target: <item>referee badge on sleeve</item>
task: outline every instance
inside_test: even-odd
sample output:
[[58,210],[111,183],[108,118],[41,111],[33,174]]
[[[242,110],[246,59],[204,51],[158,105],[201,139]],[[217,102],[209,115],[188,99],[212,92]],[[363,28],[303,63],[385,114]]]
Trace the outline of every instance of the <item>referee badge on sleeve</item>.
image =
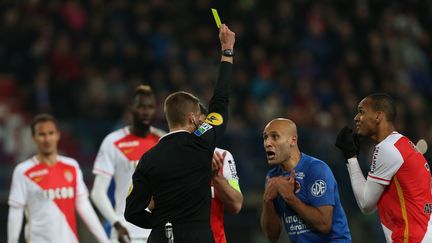
[[205,122],[203,123],[202,123],[194,133],[196,136],[200,136],[209,130],[213,128],[214,127],[209,124]]
[[223,122],[223,117],[218,113],[213,112],[209,114],[208,114],[205,120],[205,122],[212,125],[217,126],[221,125]]

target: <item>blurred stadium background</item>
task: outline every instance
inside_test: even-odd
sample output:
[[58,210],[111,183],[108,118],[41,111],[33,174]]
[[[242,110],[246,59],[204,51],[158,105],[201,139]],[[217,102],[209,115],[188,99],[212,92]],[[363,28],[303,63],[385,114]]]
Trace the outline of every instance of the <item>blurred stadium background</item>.
[[[258,226],[265,173],[268,169],[261,137],[263,127],[270,119],[281,116],[291,118],[298,124],[301,150],[326,161],[331,167],[339,184],[342,201],[348,217],[354,242],[384,242],[382,231],[376,214],[365,216],[360,213],[355,202],[342,156],[333,145],[336,133],[345,124],[352,124],[358,101],[367,94],[380,91],[388,92],[399,101],[397,129],[415,141],[423,137],[432,145],[432,47],[431,43],[432,1],[329,0],[325,1],[297,0],[287,1],[241,0],[237,1],[219,0],[174,0],[118,1],[0,0],[0,198],[0,242],[6,242],[7,199],[12,171],[16,163],[29,157],[34,151],[28,124],[32,116],[40,112],[50,112],[60,119],[62,132],[60,148],[63,154],[79,159],[87,184],[90,188],[94,179],[91,170],[98,147],[104,136],[127,121],[126,109],[131,89],[140,83],[149,83],[157,93],[159,108],[167,94],[173,91],[182,90],[193,92],[207,102],[210,96],[220,53],[216,27],[210,11],[211,6],[217,8],[223,22],[227,23],[237,35],[234,79],[232,87],[231,118],[226,136],[220,146],[229,149],[235,157],[245,202],[240,215],[225,215],[228,242],[267,242]],[[365,172],[368,168],[370,146],[364,146],[361,157]],[[160,128],[167,128],[160,108],[155,122]],[[82,242],[93,242],[82,227]],[[431,152],[425,156],[431,160]],[[279,242],[287,242],[285,237]]]

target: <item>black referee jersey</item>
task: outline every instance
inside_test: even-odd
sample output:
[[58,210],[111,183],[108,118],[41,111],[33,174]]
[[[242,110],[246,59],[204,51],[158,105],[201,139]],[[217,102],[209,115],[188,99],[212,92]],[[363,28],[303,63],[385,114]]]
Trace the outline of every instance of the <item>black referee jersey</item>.
[[[126,220],[140,227],[153,229],[149,240],[163,236],[155,236],[156,232],[163,232],[163,228],[166,222],[172,222],[174,233],[174,239],[175,243],[188,242],[213,242],[210,226],[210,209],[211,199],[210,184],[212,176],[211,162],[216,143],[225,130],[228,118],[229,85],[232,71],[232,64],[228,62],[221,62],[218,79],[215,86],[214,93],[209,105],[209,113],[204,123],[193,133],[186,131],[176,131],[167,134],[160,139],[159,143],[143,155],[133,175],[133,187],[126,201],[125,216]],[[151,214],[145,210],[152,196],[155,203],[155,208]],[[167,242],[155,240],[148,242]]]

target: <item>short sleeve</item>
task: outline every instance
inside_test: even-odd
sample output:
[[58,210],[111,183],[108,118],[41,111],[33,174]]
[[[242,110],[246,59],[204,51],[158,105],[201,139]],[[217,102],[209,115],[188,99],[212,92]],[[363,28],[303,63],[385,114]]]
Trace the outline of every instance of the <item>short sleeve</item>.
[[114,175],[115,169],[114,147],[113,144],[108,140],[110,139],[105,138],[101,145],[97,155],[95,161],[93,169],[93,173],[99,175],[108,176],[106,177],[111,177]]
[[232,187],[238,191],[240,192],[239,179],[236,169],[236,167],[234,159],[232,155],[229,151],[225,151],[227,152],[224,160],[223,167],[223,175],[230,185]]
[[20,207],[24,207],[26,205],[27,201],[27,190],[28,190],[26,182],[26,178],[17,165],[13,173],[12,180],[8,202],[10,206]]
[[335,206],[335,197],[336,189],[337,185],[335,179],[331,170],[324,162],[318,162],[311,166],[306,185],[307,195],[309,202],[312,206],[317,207],[327,205]]
[[77,199],[79,199],[81,197],[87,197],[88,195],[88,190],[85,184],[83,179],[83,175],[81,170],[78,164],[77,163],[76,170],[76,177],[77,189],[76,187],[77,193]]
[[400,168],[403,162],[403,158],[399,151],[393,146],[388,146],[387,144],[383,144],[383,146],[377,146],[374,151],[372,163],[368,175],[367,180],[375,182],[384,185],[389,185],[392,178]]

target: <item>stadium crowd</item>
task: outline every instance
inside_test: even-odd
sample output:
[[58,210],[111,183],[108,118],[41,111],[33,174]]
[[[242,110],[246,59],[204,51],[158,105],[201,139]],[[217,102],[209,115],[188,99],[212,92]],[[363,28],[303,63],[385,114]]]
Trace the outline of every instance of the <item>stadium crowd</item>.
[[[428,1],[381,1],[373,0],[341,1],[284,0],[268,1],[251,0],[231,1],[172,1],[162,0],[134,1],[22,0],[24,1],[0,1],[0,131],[0,158],[3,164],[13,165],[29,154],[29,132],[24,129],[31,115],[41,112],[51,112],[65,124],[63,151],[88,164],[81,165],[88,173],[100,143],[104,135],[125,120],[124,110],[131,89],[141,82],[151,85],[157,96],[159,109],[167,94],[179,90],[192,92],[205,101],[209,100],[218,64],[211,65],[219,54],[215,49],[217,29],[210,11],[211,6],[217,8],[223,22],[227,22],[236,33],[235,64],[231,103],[231,117],[223,147],[227,148],[235,155],[246,208],[254,212],[261,202],[255,202],[256,194],[261,199],[265,174],[267,167],[262,142],[262,129],[267,122],[276,117],[288,117],[300,126],[300,148],[329,162],[339,184],[341,197],[353,230],[353,239],[361,239],[362,233],[375,228],[369,224],[377,218],[362,216],[356,206],[348,181],[342,156],[336,150],[333,144],[337,131],[345,124],[352,122],[359,99],[371,93],[381,91],[391,94],[399,104],[396,128],[414,141],[424,138],[432,145],[432,47],[431,43],[432,3]],[[7,195],[10,181],[10,170],[1,173],[1,195]],[[166,128],[162,108],[158,110],[157,123]],[[370,149],[364,148],[363,165],[366,169]],[[430,162],[431,152],[426,155]]]

